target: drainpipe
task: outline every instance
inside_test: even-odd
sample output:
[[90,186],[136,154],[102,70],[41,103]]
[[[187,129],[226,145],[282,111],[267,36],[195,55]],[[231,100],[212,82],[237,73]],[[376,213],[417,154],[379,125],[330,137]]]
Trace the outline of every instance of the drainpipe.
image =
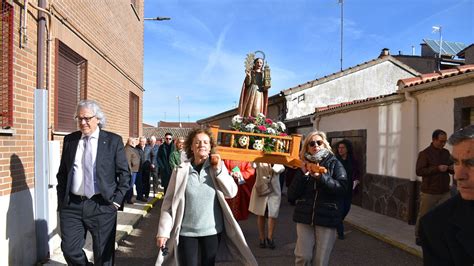
[[[45,68],[45,43],[46,21],[45,13],[39,9],[38,13],[37,36],[37,73],[36,88],[34,94],[34,149],[35,187],[34,191],[35,201],[35,218],[36,240],[36,250],[37,262],[46,262],[49,258],[49,243],[48,229],[49,219],[48,196],[48,141],[47,143],[48,130],[47,123],[48,93],[44,86]],[[44,10],[46,6],[46,0],[38,0],[38,6]]]
[[[412,167],[410,168],[412,173],[410,176],[409,199],[408,206],[408,224],[416,224],[416,215],[418,192],[417,188],[416,167],[416,158],[414,157],[412,161]],[[411,103],[411,107],[414,127],[413,133],[411,138],[413,139],[412,150],[411,154],[416,156],[418,153],[418,139],[419,133],[418,110],[418,102],[416,98],[411,95],[409,91],[405,91],[404,94],[406,99]]]

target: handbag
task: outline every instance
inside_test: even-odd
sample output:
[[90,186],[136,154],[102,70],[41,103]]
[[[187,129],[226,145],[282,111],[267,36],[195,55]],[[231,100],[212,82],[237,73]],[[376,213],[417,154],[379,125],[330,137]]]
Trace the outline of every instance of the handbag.
[[260,196],[265,196],[273,192],[273,187],[271,183],[271,179],[273,178],[269,177],[271,178],[263,178],[265,182],[261,182],[257,187],[256,185],[256,191],[259,197]]

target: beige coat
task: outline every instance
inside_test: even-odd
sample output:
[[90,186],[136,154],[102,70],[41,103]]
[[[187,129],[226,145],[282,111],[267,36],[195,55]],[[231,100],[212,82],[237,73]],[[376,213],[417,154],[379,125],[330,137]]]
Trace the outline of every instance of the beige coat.
[[259,196],[256,191],[257,186],[264,182],[269,182],[265,179],[269,178],[263,173],[269,172],[262,167],[271,167],[264,163],[254,163],[253,166],[256,170],[256,181],[251,193],[250,201],[249,206],[249,211],[257,215],[261,216],[265,216],[265,211],[268,205],[268,216],[274,218],[278,217],[281,200],[281,190],[280,185],[279,176],[285,169],[283,165],[278,164],[274,164],[271,168],[270,172],[272,172],[271,181],[270,181],[273,188],[273,192],[265,196]]
[[[181,224],[183,218],[185,205],[185,191],[188,179],[189,169],[191,166],[190,161],[185,161],[173,170],[168,189],[165,195],[161,209],[161,213],[157,236],[169,238],[166,244],[168,248],[169,254],[164,257],[160,251],[155,265],[179,265],[178,249],[179,235]],[[224,231],[220,242],[217,261],[236,261],[244,265],[258,265],[252,253],[247,244],[240,227],[234,218],[230,208],[226,203],[225,198],[231,198],[235,196],[238,189],[233,179],[229,174],[223,162],[221,162],[221,173],[216,176],[216,172],[210,167],[205,169],[212,177],[222,211],[224,224]]]

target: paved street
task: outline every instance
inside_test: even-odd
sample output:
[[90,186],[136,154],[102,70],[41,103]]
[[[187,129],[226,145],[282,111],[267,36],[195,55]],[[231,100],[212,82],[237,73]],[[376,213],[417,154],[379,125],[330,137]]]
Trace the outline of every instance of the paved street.
[[[386,266],[393,265],[422,265],[421,259],[397,248],[363,233],[347,225],[346,228],[347,233],[345,240],[337,240],[330,261],[330,265],[382,265]],[[262,249],[258,248],[258,240],[255,216],[252,216],[246,221],[240,223],[246,237],[247,241],[254,253],[260,265],[294,265],[294,259],[293,251],[296,238],[295,226],[291,219],[292,211],[292,207],[286,202],[286,198],[283,197],[275,238],[277,246],[276,250]],[[157,254],[154,240],[159,217],[159,207],[160,203],[157,203],[147,216],[142,219],[135,230],[124,241],[120,243],[119,248],[116,253],[116,265],[132,265],[136,266],[145,265],[153,265]]]

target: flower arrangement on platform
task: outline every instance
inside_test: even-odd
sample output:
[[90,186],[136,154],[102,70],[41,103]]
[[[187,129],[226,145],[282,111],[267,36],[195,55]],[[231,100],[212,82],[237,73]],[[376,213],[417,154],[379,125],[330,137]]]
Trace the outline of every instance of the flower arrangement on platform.
[[242,132],[257,133],[270,135],[270,137],[262,139],[255,136],[240,136],[236,141],[240,147],[246,147],[247,145],[254,150],[259,150],[267,152],[276,151],[284,151],[285,147],[283,142],[275,138],[271,138],[271,135],[278,136],[288,136],[285,132],[286,128],[285,124],[280,121],[276,122],[266,117],[261,113],[254,117],[251,116],[247,117],[242,117],[239,115],[234,116],[232,119],[231,129]]

